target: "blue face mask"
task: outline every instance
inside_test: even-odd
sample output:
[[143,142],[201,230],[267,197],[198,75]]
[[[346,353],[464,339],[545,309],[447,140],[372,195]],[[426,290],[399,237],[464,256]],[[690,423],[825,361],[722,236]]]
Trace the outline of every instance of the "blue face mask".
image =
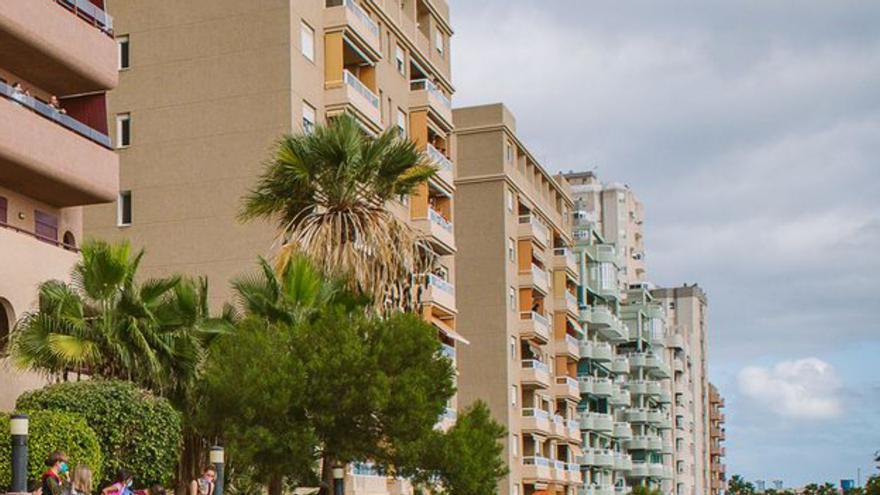
[[62,462],[59,467],[60,472],[63,473],[67,473],[69,468],[67,463],[66,462]]
[[131,488],[130,487],[132,486],[133,482],[134,481],[130,480],[128,482],[127,480],[126,487],[127,487]]

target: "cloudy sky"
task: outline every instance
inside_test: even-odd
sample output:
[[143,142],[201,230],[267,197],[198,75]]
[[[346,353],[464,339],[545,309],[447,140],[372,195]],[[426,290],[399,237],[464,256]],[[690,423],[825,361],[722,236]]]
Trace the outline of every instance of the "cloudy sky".
[[701,0],[692,2],[549,0],[450,0],[454,25],[453,66],[457,106],[502,101],[516,114],[520,136],[551,171],[595,168],[603,180],[627,182],[645,202],[649,271],[656,284],[700,283],[710,295],[711,377],[728,399],[728,470],[751,479],[783,479],[787,486],[856,477],[856,469],[872,473],[871,452],[880,449],[880,187],[880,2],[835,0],[786,2]]

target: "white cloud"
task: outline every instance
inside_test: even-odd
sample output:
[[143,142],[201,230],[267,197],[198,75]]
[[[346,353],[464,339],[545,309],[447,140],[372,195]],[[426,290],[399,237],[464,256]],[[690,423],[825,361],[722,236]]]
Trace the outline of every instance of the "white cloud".
[[817,358],[806,358],[798,360],[781,362],[770,368],[752,366],[744,368],[739,374],[738,381],[740,392],[763,407],[785,418],[820,420],[839,417],[842,413],[842,384],[833,366]]

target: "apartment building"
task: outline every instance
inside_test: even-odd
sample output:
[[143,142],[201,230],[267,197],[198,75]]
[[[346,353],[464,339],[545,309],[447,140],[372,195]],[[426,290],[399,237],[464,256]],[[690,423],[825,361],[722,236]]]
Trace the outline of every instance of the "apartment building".
[[458,246],[457,261],[458,329],[471,343],[459,351],[459,398],[465,404],[481,399],[488,403],[495,418],[509,430],[503,454],[511,471],[498,488],[502,495],[564,494],[573,495],[581,485],[584,475],[577,461],[582,454],[579,406],[582,393],[577,379],[583,331],[579,321],[578,293],[580,270],[572,250],[571,227],[572,199],[565,180],[548,174],[517,136],[515,117],[501,104],[454,109],[457,166],[455,234]]
[[[589,432],[589,448],[608,448],[623,459],[610,470],[600,464],[599,476],[592,476],[591,490],[596,493],[625,492],[632,486],[643,485],[669,491],[672,475],[671,396],[664,385],[671,376],[671,369],[663,359],[664,337],[664,314],[647,290],[642,230],[643,206],[628,187],[617,184],[602,184],[593,172],[566,173],[575,201],[574,225],[575,250],[582,264],[581,315],[591,349],[583,349],[580,381],[611,380],[614,394],[605,401],[586,387],[582,408],[591,411],[597,407],[610,413],[616,425],[611,436],[601,431]],[[585,464],[597,460],[585,454]]]
[[[425,318],[435,324],[446,353],[454,359],[461,338],[456,332],[454,205],[455,187],[451,137],[452,129],[449,8],[446,0],[151,0],[114,0],[119,87],[108,95],[114,146],[120,155],[120,188],[112,194],[116,203],[87,209],[84,220],[86,234],[112,240],[126,239],[148,251],[141,266],[144,277],[181,273],[208,276],[211,302],[215,307],[230,299],[229,279],[254,269],[258,255],[271,256],[276,247],[276,227],[260,222],[240,223],[237,218],[243,196],[255,183],[277,139],[286,133],[305,132],[344,113],[354,116],[368,135],[397,127],[431,157],[438,168],[436,178],[422,185],[416,194],[386,206],[422,234],[439,257],[440,266],[430,274],[416,274],[426,284],[422,299]],[[352,467],[346,487],[348,491],[378,493],[407,491],[402,481],[386,479],[367,464]],[[439,426],[446,427],[455,419],[456,402],[452,401]]]
[[673,379],[670,383],[670,391],[673,397],[673,409],[675,426],[674,465],[674,494],[679,495],[702,495],[710,492],[711,482],[710,443],[710,392],[707,370],[707,300],[705,292],[696,284],[686,285],[673,288],[659,288],[651,291],[652,296],[663,305],[668,327],[666,361],[672,363]]
[[[727,492],[726,466],[723,461],[726,454],[725,449],[722,445],[726,438],[725,427],[725,415],[722,410],[725,406],[725,401],[715,386],[709,383],[709,413],[710,443],[709,448],[710,476],[710,494],[715,495],[720,495]],[[778,481],[779,486],[776,490],[781,490],[781,481]]]
[[3,357],[10,330],[17,319],[36,308],[38,283],[52,279],[66,280],[78,259],[78,245],[82,238],[82,206],[108,202],[116,199],[118,178],[118,159],[107,136],[105,92],[117,85],[116,45],[112,37],[112,19],[103,11],[103,1],[8,0],[0,3],[0,173],[0,258],[6,260],[0,272],[0,410],[10,410],[20,392],[41,386],[44,382],[37,375],[17,372]]

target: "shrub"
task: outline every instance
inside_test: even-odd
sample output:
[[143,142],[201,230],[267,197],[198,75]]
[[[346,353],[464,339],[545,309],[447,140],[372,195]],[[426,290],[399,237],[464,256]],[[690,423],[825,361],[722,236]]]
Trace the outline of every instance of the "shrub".
[[[71,468],[79,464],[85,464],[91,468],[94,475],[100,480],[103,458],[97,434],[88,425],[84,419],[77,414],[55,411],[35,411],[30,413],[28,448],[29,452],[28,467],[28,480],[38,480],[47,468],[43,462],[52,451],[59,450],[67,454]],[[10,488],[12,475],[10,462],[11,454],[11,441],[8,433],[0,436],[0,459],[5,460],[0,465],[0,492]],[[8,432],[10,416],[6,414],[0,414],[0,432]]]
[[79,414],[97,434],[103,453],[103,478],[94,478],[102,483],[109,482],[120,468],[126,468],[133,474],[137,485],[148,486],[157,483],[166,485],[173,477],[181,445],[181,417],[166,399],[158,398],[128,382],[91,380],[53,385],[21,395],[16,403],[19,410],[56,410]]

